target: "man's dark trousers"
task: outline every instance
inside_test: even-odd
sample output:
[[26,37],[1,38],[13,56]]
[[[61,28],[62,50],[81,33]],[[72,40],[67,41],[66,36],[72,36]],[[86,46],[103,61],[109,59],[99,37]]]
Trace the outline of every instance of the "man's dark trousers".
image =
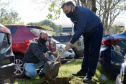
[[88,76],[94,76],[97,65],[98,60],[99,56],[99,52],[100,50],[102,37],[103,31],[103,27],[102,23],[98,23],[100,24],[96,26],[98,27],[96,27],[88,33],[85,33],[83,34],[84,38],[84,56],[82,64],[81,69],[82,72],[87,73]]

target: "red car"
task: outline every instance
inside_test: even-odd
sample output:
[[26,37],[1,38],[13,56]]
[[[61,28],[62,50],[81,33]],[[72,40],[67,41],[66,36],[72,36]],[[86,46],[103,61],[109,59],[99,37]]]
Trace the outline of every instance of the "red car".
[[[40,32],[44,31],[44,28],[38,26],[22,25],[4,25],[8,28],[9,28],[12,34],[12,48],[13,52],[15,55],[15,60],[16,58],[15,63],[16,65],[14,74],[18,77],[23,77],[24,75],[24,69],[22,65],[23,61],[22,63],[22,60],[27,48],[31,42],[37,39],[38,39]],[[47,42],[48,43],[46,43],[48,47],[51,52],[55,52],[56,50],[56,44],[51,37]]]

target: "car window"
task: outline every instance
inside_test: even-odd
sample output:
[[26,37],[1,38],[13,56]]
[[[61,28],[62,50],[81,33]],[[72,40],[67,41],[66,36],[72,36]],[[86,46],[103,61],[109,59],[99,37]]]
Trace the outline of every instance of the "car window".
[[36,28],[30,27],[27,28],[34,34],[34,35],[39,36],[42,31],[44,31],[44,30]]
[[7,34],[3,33],[0,32],[0,51],[3,47],[4,48],[8,45],[9,45],[7,37]]
[[6,28],[10,29],[12,36],[16,33],[17,29],[17,27],[8,27]]
[[62,44],[60,42],[54,39],[54,40],[56,43],[57,44]]

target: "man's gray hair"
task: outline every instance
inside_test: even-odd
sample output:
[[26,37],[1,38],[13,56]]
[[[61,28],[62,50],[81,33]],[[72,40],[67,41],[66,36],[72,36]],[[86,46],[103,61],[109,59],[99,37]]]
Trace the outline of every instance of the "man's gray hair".
[[72,1],[67,1],[69,2],[64,2],[62,6],[60,7],[63,8],[64,8],[65,4],[67,6],[75,6]]
[[44,33],[45,33],[49,36],[47,32],[43,30],[40,34],[40,36]]

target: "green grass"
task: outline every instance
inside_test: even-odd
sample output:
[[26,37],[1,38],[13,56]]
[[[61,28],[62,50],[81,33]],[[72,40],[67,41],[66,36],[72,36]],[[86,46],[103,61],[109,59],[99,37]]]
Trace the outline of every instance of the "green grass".
[[[80,70],[81,66],[82,60],[78,60],[62,65],[61,66],[59,70],[59,73],[56,79],[51,80],[47,80],[44,78],[40,79],[37,75],[36,78],[33,79],[29,81],[27,80],[22,80],[18,82],[13,83],[16,84],[87,84],[89,83],[84,83],[82,82],[83,78],[76,77],[71,75],[73,73],[75,73]],[[100,65],[98,64],[95,75],[93,78],[91,83],[88,84],[115,84],[115,80],[111,79],[110,75],[105,72],[106,71],[101,70]],[[101,74],[105,74],[107,76],[107,80],[105,81],[101,80],[100,77]]]

